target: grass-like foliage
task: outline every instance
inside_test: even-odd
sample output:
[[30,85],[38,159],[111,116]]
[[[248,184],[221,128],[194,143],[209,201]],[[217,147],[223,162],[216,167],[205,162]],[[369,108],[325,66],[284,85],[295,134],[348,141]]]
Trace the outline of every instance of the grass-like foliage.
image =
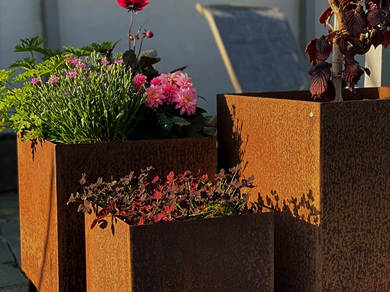
[[[136,90],[132,78],[132,72],[119,62],[107,65],[103,56],[96,52],[82,60],[68,57],[67,62],[62,56],[54,56],[26,71],[17,77],[17,81],[24,81],[24,86],[20,88],[14,88],[7,92],[7,97],[0,102],[0,112],[3,119],[2,122],[9,125],[28,139],[33,138],[41,138],[60,143],[73,143],[96,142],[119,140],[129,137],[136,126],[139,118],[137,114],[144,101],[144,97],[142,93]],[[16,112],[12,115],[6,114],[12,109]]]
[[253,186],[253,178],[239,180],[237,175],[239,168],[235,167],[226,174],[222,169],[214,178],[210,178],[206,175],[194,175],[187,171],[182,174],[176,175],[172,172],[164,179],[157,177],[151,178],[149,175],[151,168],[144,170],[137,176],[133,173],[120,179],[106,182],[99,178],[97,182],[92,184],[87,184],[85,173],[81,179],[82,189],[79,193],[72,194],[68,203],[79,203],[78,211],[91,214],[93,211],[96,217],[91,227],[98,225],[102,228],[107,227],[109,221],[114,222],[118,217],[131,225],[141,225],[167,221],[182,220],[198,218],[209,218],[248,213],[248,192]]

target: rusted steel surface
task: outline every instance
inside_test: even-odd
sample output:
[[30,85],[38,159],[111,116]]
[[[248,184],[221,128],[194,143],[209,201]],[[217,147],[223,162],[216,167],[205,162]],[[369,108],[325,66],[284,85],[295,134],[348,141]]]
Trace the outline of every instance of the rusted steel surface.
[[76,214],[75,206],[65,206],[70,194],[78,190],[81,173],[86,172],[89,181],[95,181],[99,176],[108,179],[112,176],[118,177],[151,165],[155,166],[155,174],[162,176],[167,174],[171,170],[181,172],[188,169],[194,172],[199,171],[215,175],[216,165],[216,137],[207,138],[136,141],[75,145],[59,145],[48,142],[36,145],[34,155],[32,155],[31,143],[18,142],[19,188],[22,252],[22,267],[24,271],[41,292],[50,291],[85,291],[85,260],[84,229],[83,216]]
[[272,214],[263,214],[226,217],[222,218],[157,224],[142,226],[129,226],[120,220],[115,226],[115,235],[112,234],[110,228],[102,230],[100,228],[90,229],[93,217],[86,214],[87,271],[88,291],[100,292],[107,291],[125,292],[130,291],[170,291],[274,291],[274,276],[273,272],[274,252],[274,222]]
[[[390,291],[390,200],[390,129],[389,125],[390,97],[390,88],[368,88],[357,90],[357,95],[348,99],[366,98],[370,100],[357,100],[338,103],[320,103],[308,101],[309,92],[226,95],[218,95],[218,114],[219,162],[228,167],[240,162],[244,168],[243,176],[254,175],[257,187],[251,199],[255,200],[258,191],[265,197],[272,190],[276,190],[281,201],[293,198],[299,199],[312,190],[315,206],[321,213],[319,227],[308,228],[304,223],[276,219],[275,253],[287,255],[275,258],[275,286],[278,291]],[[291,276],[295,270],[296,277]]]
[[22,268],[30,280],[42,291],[58,291],[58,281],[57,276],[59,271],[58,262],[58,229],[57,202],[56,189],[57,191],[56,176],[55,149],[55,145],[50,143],[45,143],[36,147],[36,151],[33,158],[31,151],[31,144],[18,142],[18,169],[19,191],[20,229],[21,251],[21,260]]

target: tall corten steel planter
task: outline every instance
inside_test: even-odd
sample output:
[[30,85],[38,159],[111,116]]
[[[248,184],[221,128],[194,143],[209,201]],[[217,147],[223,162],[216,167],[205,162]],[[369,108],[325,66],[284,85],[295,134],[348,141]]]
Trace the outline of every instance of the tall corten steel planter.
[[255,291],[274,292],[273,263],[274,235],[273,214],[264,214],[235,216],[211,219],[164,223],[141,226],[130,226],[122,221],[118,221],[113,235],[109,227],[103,230],[99,228],[90,229],[94,216],[86,215],[85,225],[87,256],[87,292],[103,292],[107,291],[124,292],[132,291],[136,292],[165,291],[169,292],[196,291]]
[[136,141],[75,145],[61,145],[45,142],[34,145],[18,141],[18,157],[21,247],[22,267],[27,276],[41,292],[50,291],[85,291],[86,287],[85,271],[84,216],[76,214],[74,207],[66,205],[70,194],[78,190],[79,186],[79,180],[83,172],[87,173],[88,179],[94,182],[99,176],[108,179],[112,176],[117,177],[129,174],[131,170],[137,170],[153,165],[156,174],[165,175],[171,170],[181,172],[188,169],[195,172],[199,170],[204,173],[215,174],[216,168],[216,138],[211,136],[206,138]]
[[282,219],[276,219],[275,244],[275,288],[279,291],[390,291],[390,104],[390,87],[358,89],[355,96],[346,94],[346,98],[365,99],[335,103],[321,103],[309,101],[311,95],[307,92],[290,92],[218,96],[218,116],[219,162],[225,167],[241,162],[244,175],[255,175],[257,190],[264,196],[269,194],[271,190],[276,190],[281,200],[297,198],[312,191],[315,206],[320,212],[320,225],[316,227]]

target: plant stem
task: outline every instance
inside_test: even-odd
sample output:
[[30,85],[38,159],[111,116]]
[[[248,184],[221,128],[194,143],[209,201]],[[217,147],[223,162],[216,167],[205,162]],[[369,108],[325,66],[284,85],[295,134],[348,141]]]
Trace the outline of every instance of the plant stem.
[[129,29],[129,37],[128,35],[129,41],[129,51],[131,48],[131,42],[132,30],[134,22],[134,10],[131,10],[130,24]]
[[[339,36],[336,35],[333,40],[332,53],[332,80],[335,87],[335,102],[339,102],[343,100],[342,95],[342,57],[339,46]],[[329,0],[329,3],[333,11],[334,15],[334,31],[336,32],[343,29],[343,24],[342,13],[339,8],[335,0]]]
[[[342,94],[342,59],[337,37],[335,37],[333,41],[332,60],[332,79],[335,89],[335,100],[333,101],[338,102],[343,101]],[[337,23],[335,26],[337,27]]]
[[139,50],[137,57],[137,59],[138,59],[141,53],[143,43],[145,36],[144,34],[141,38],[141,40]]

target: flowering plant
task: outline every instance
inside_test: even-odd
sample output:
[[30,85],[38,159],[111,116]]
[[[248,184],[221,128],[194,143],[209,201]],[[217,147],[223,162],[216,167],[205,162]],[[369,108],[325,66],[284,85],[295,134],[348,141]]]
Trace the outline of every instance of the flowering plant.
[[[372,46],[377,47],[380,45],[387,47],[390,42],[390,1],[386,0],[328,0],[330,7],[325,10],[319,19],[320,23],[329,27],[329,33],[319,38],[317,38],[309,42],[306,48],[306,53],[310,56],[310,61],[313,66],[310,72],[312,79],[310,91],[315,99],[324,100],[331,100],[342,101],[342,88],[348,87],[351,91],[365,72],[370,75],[369,69],[361,66],[353,57],[358,54],[365,55]],[[326,62],[332,52],[332,64]],[[330,22],[334,17],[334,25]]]
[[[208,118],[204,116],[205,111],[198,107],[197,94],[190,77],[179,69],[169,73],[159,74],[154,65],[159,61],[154,50],[142,51],[143,40],[154,36],[150,29],[132,34],[135,14],[149,4],[147,0],[117,0],[118,4],[131,12],[131,22],[129,32],[129,50],[123,53],[113,53],[116,43],[106,42],[77,49],[70,47],[55,51],[42,47],[43,41],[38,38],[24,39],[15,51],[31,53],[31,57],[15,62],[11,67],[20,68],[24,71],[13,78],[15,70],[0,70],[0,130],[12,128],[26,140],[43,139],[59,143],[87,143],[119,140],[206,136],[214,133],[215,129],[208,122]],[[43,55],[43,62],[36,64],[35,52]],[[22,87],[15,86],[14,82],[24,82]]]
[[239,180],[237,176],[239,168],[235,167],[226,174],[222,169],[214,178],[210,178],[206,175],[194,175],[187,171],[176,176],[172,171],[164,180],[157,176],[149,179],[151,168],[144,170],[137,176],[133,172],[122,178],[105,183],[100,177],[96,183],[86,185],[86,177],[84,173],[80,181],[82,188],[81,192],[71,195],[68,203],[79,203],[78,211],[90,214],[94,211],[96,217],[91,227],[98,225],[102,228],[108,227],[108,218],[114,219],[119,218],[131,225],[141,225],[167,221],[182,220],[196,218],[208,218],[248,213],[248,192],[253,186],[253,178]]

